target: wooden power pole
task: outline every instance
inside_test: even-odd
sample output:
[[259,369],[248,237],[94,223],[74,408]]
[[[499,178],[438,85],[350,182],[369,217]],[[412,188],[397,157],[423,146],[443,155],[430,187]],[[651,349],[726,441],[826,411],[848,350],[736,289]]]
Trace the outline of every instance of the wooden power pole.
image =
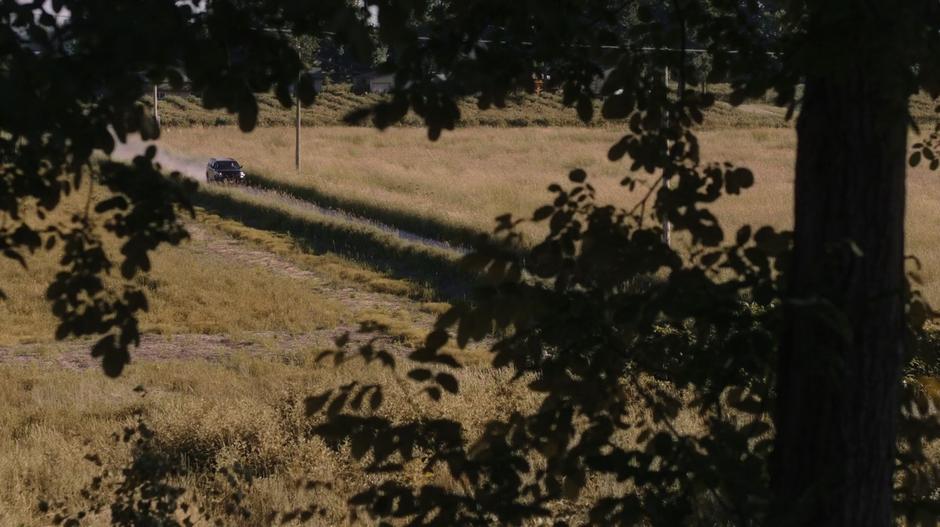
[[300,79],[300,74],[298,74],[298,79],[295,91],[296,122],[295,139],[295,168],[298,173],[300,172],[301,147],[300,143],[301,133],[301,106],[299,97]]
[[158,107],[158,85],[154,83],[153,92],[153,115],[156,123],[159,127],[160,121]]

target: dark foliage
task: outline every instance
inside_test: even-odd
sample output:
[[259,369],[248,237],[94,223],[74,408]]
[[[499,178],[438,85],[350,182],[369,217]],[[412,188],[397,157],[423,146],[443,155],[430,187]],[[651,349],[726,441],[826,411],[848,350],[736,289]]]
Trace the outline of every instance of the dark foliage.
[[[429,467],[444,466],[460,487],[408,487],[390,475],[349,503],[374,518],[411,525],[518,524],[535,517],[557,517],[557,503],[576,499],[592,478],[607,476],[634,489],[595,499],[583,521],[602,525],[761,524],[792,519],[771,517],[770,456],[775,442],[772,423],[780,336],[786,315],[796,311],[833,335],[852,333],[846,315],[828,297],[788,298],[791,235],[765,227],[743,227],[729,240],[708,205],[726,194],[740,194],[755,181],[748,168],[702,163],[694,126],[714,100],[694,91],[686,48],[693,43],[707,51],[711,75],[732,80],[733,104],[774,91],[777,103],[796,112],[799,82],[845,64],[846,43],[837,38],[861,22],[875,35],[886,20],[908,40],[885,47],[905,70],[901,91],[940,93],[936,54],[940,19],[932,3],[876,4],[890,16],[858,18],[849,2],[796,2],[768,23],[760,1],[669,1],[671,9],[651,9],[656,3],[559,0],[535,2],[390,0],[244,3],[212,2],[204,12],[168,0],[131,3],[54,0],[52,9],[68,8],[72,16],[62,25],[37,2],[0,5],[0,150],[2,157],[0,245],[8,257],[19,259],[56,239],[66,243],[65,271],[50,288],[62,335],[104,334],[95,348],[109,374],[119,374],[138,335],[134,314],[147,306],[140,291],[105,292],[99,277],[111,268],[87,215],[62,228],[42,232],[25,214],[28,205],[44,215],[83,183],[96,148],[107,153],[130,132],[154,138],[160,131],[137,103],[148,82],[190,80],[206,106],[236,112],[243,131],[257,124],[256,92],[274,90],[285,106],[302,63],[289,38],[266,28],[290,29],[295,35],[328,36],[364,61],[373,53],[368,7],[378,8],[378,39],[390,49],[388,69],[395,72],[395,88],[386,100],[347,116],[385,129],[412,111],[423,119],[433,141],[460,119],[456,98],[473,95],[481,108],[501,107],[514,90],[531,88],[532,74],[547,72],[582,121],[596,119],[593,100],[603,97],[602,118],[626,120],[624,136],[607,151],[610,160],[630,163],[622,184],[645,191],[642,199],[628,206],[602,206],[583,170],[571,171],[567,186],[553,185],[553,202],[535,211],[530,221],[547,222],[551,234],[528,252],[515,247],[514,217],[500,217],[496,236],[463,261],[479,278],[478,298],[443,315],[424,346],[408,356],[422,366],[403,372],[433,402],[458,391],[459,357],[445,352],[445,343],[467,344],[497,332],[492,364],[512,368],[542,400],[537,410],[491,421],[482,437],[469,438],[457,420],[390,421],[373,414],[383,401],[382,386],[346,385],[308,399],[308,413],[321,419],[315,431],[333,445],[348,440],[353,454],[377,474],[392,474],[420,454]],[[108,216],[103,225],[126,240],[119,267],[126,278],[148,269],[147,253],[159,244],[183,239],[174,210],[186,200],[178,182],[158,180],[152,152],[124,168],[105,163],[95,176],[112,194],[93,209]],[[936,471],[923,456],[923,442],[938,438],[936,425],[914,403],[902,410],[896,502],[909,521],[927,524],[936,517]],[[336,360],[360,359],[401,367],[389,354],[371,344],[359,350],[337,350]],[[916,294],[908,294],[906,307],[914,340],[933,313]],[[177,490],[131,479],[128,489],[162,489],[157,510],[174,508]],[[668,220],[687,250],[680,251],[663,242],[662,220]],[[914,150],[911,162],[934,158],[935,137]],[[691,431],[676,425],[683,412],[695,414],[703,429]],[[661,72],[670,66],[679,89],[664,87]]]

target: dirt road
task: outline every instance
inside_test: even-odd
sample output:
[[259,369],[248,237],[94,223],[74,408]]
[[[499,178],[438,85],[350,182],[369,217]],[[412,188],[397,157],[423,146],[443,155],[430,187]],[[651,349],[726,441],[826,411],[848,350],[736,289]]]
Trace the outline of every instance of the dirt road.
[[[299,287],[313,287],[318,295],[341,305],[354,316],[369,312],[404,314],[417,329],[430,329],[435,317],[420,310],[419,304],[404,297],[371,291],[361,284],[340,282],[335,277],[319,275],[314,271],[302,268],[275,254],[195,222],[188,222],[186,227],[195,242],[191,250],[210,252],[249,267],[296,279]],[[372,335],[357,334],[358,327],[355,323],[299,335],[269,332],[237,335],[198,334],[144,335],[140,346],[131,353],[135,361],[194,359],[216,360],[234,352],[262,353],[271,352],[271,343],[275,342],[278,350],[286,352],[330,348],[337,337],[349,332],[352,338],[351,345],[368,340]],[[0,364],[22,362],[52,365],[73,369],[97,368],[97,360],[90,356],[89,349],[95,340],[79,339],[60,342],[46,342],[13,346],[0,346]],[[394,227],[324,207],[277,192],[244,186],[237,188],[237,192],[254,193],[272,196],[287,206],[332,216],[336,216],[393,234],[411,243],[417,243],[462,253],[464,249],[421,237]],[[158,146],[156,160],[166,171],[174,171],[205,184],[205,160],[188,158],[168,151]],[[127,161],[143,153],[150,143],[132,137],[127,143],[118,143],[112,158]],[[403,348],[401,342],[391,342],[389,346]]]
[[[244,186],[238,189],[243,192],[274,197],[289,207],[333,217],[338,217],[350,222],[371,228],[375,228],[409,242],[463,254],[469,250],[465,247],[457,246],[438,240],[425,237],[391,225],[348,213],[343,210],[323,207],[316,203],[300,199],[284,193],[256,187]],[[118,142],[112,156],[116,160],[128,161],[143,153],[149,145],[157,146],[156,162],[165,170],[177,172],[202,184],[207,184],[205,176],[207,159],[198,159],[172,152],[157,142],[145,142],[136,136],[129,136],[127,144]],[[239,160],[246,164],[251,160]]]
[[[297,280],[298,287],[313,288],[317,294],[332,303],[340,304],[355,320],[370,312],[403,314],[420,330],[429,330],[433,322],[433,316],[419,309],[419,304],[401,296],[372,291],[355,282],[347,282],[300,267],[274,253],[267,251],[191,221],[186,225],[194,243],[190,250],[208,252],[239,264]],[[336,327],[300,334],[269,332],[242,333],[238,335],[204,334],[144,335],[140,346],[132,351],[133,362],[189,359],[216,360],[235,353],[263,354],[270,353],[273,345],[280,353],[311,352],[334,348],[336,338],[348,333],[351,347],[375,337],[385,341],[385,347],[405,351],[406,347],[394,335],[383,336],[361,333],[357,324],[351,322]],[[46,342],[0,347],[0,363],[27,363],[59,366],[70,369],[85,369],[99,366],[97,360],[91,357],[89,351],[94,339],[75,339],[58,342]]]

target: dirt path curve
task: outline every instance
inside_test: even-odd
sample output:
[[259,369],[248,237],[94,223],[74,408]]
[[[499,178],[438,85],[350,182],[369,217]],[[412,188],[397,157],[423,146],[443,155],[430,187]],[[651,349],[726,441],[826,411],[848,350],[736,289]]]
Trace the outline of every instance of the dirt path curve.
[[341,281],[298,266],[274,253],[253,246],[222,233],[217,232],[191,221],[186,227],[194,241],[201,242],[192,249],[196,251],[204,250],[232,261],[236,261],[245,265],[262,268],[270,272],[292,278],[306,280],[318,295],[341,304],[355,314],[370,310],[389,312],[406,310],[424,326],[429,327],[433,321],[431,316],[418,310],[414,302],[401,296],[371,291],[356,283]]
[[[411,322],[421,329],[431,328],[433,316],[418,309],[418,304],[400,296],[370,291],[355,283],[338,280],[301,267],[271,252],[266,251],[195,222],[186,225],[195,243],[188,248],[196,252],[205,251],[246,266],[295,279],[304,287],[313,287],[318,295],[341,305],[357,320],[357,315],[370,311],[386,313],[406,312]],[[275,350],[282,353],[309,351],[333,348],[335,339],[348,332],[351,346],[365,342],[373,336],[358,333],[358,324],[350,322],[336,327],[302,334],[292,334],[284,332],[255,332],[236,335],[204,334],[144,335],[138,348],[132,351],[133,362],[194,359],[219,360],[234,353],[264,354]],[[70,369],[82,369],[97,367],[98,361],[89,355],[94,339],[75,339],[66,341],[4,346],[0,346],[0,363],[27,363],[58,366]],[[405,351],[406,347],[394,337],[381,337],[389,348]]]
[[[425,237],[400,228],[341,210],[329,208],[273,190],[246,186],[237,187],[240,192],[273,197],[288,207],[294,208],[332,217],[339,217],[345,220],[368,228],[377,229],[408,242],[462,254],[468,253],[468,248],[454,245],[438,240]],[[145,142],[136,135],[128,136],[126,144],[117,141],[112,157],[117,160],[128,161],[143,153],[147,147],[152,145],[158,148],[155,159],[164,170],[175,171],[202,184],[207,184],[205,179],[206,161],[170,151],[158,142]]]

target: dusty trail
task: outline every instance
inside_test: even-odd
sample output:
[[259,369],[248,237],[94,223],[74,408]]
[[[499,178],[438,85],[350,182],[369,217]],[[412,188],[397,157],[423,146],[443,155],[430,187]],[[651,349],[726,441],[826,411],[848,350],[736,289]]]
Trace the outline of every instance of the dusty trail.
[[[360,216],[338,209],[329,208],[277,191],[254,187],[243,186],[237,187],[240,192],[273,197],[289,207],[314,212],[322,215],[341,218],[352,223],[380,230],[408,242],[463,254],[469,251],[466,247],[456,246],[439,240],[431,239],[391,225]],[[169,151],[157,142],[144,142],[137,135],[128,137],[127,143],[116,142],[115,151],[111,154],[114,159],[128,161],[143,153],[149,145],[157,146],[156,162],[169,171],[175,171],[202,184],[206,184],[205,173],[207,160],[194,158]]]
[[371,310],[386,312],[405,310],[429,327],[433,321],[430,316],[417,310],[414,302],[400,296],[372,291],[365,289],[359,284],[337,280],[300,267],[289,261],[271,252],[249,246],[244,242],[218,232],[214,232],[196,223],[188,223],[187,229],[194,241],[202,242],[195,248],[196,253],[203,250],[232,261],[236,261],[248,266],[257,267],[273,273],[305,281],[305,287],[312,287],[318,295],[341,304],[355,314]]
[[[349,333],[351,347],[376,336],[358,333],[360,316],[371,312],[404,315],[416,329],[429,330],[434,321],[434,316],[420,310],[418,304],[404,297],[368,290],[361,284],[344,281],[300,267],[284,258],[191,220],[186,226],[194,242],[188,248],[195,252],[207,252],[250,267],[298,280],[298,287],[311,288],[326,300],[340,304],[353,320],[336,327],[303,334],[271,332],[242,333],[238,335],[204,334],[147,334],[142,337],[140,346],[132,351],[133,362],[192,359],[219,360],[234,353],[265,354],[275,350],[285,353],[332,349],[337,337]],[[77,339],[68,341],[0,346],[0,363],[30,363],[76,369],[98,367],[98,361],[90,356],[89,350],[95,339]],[[335,217],[384,231],[409,242],[462,253],[465,249],[422,237],[394,227],[269,190],[249,187],[237,187],[238,192],[271,196],[290,207]],[[205,184],[205,161],[185,157],[168,151],[157,144],[156,161],[165,169],[174,171]],[[118,142],[112,157],[118,160],[128,160],[143,153],[150,144],[135,137],[129,137],[127,144]],[[403,351],[405,347],[396,336],[378,337],[386,342],[386,347]]]
[[[300,334],[281,332],[248,332],[237,335],[209,334],[179,334],[169,335],[147,334],[142,337],[141,345],[132,352],[133,362],[194,359],[216,361],[235,353],[261,354],[270,353],[273,349],[282,354],[301,352],[313,353],[334,347],[336,338],[349,332],[351,346],[365,342],[378,335],[358,333],[359,325],[354,321],[367,312],[405,313],[410,322],[418,329],[429,329],[433,322],[433,316],[418,309],[418,304],[404,297],[368,290],[359,284],[344,281],[302,268],[275,254],[258,248],[195,222],[189,222],[187,227],[193,242],[189,249],[195,252],[206,252],[246,266],[297,280],[298,286],[311,288],[326,300],[340,304],[351,316],[349,321],[336,327]],[[77,339],[58,342],[48,342],[10,346],[0,346],[0,363],[26,363],[57,366],[72,369],[84,369],[98,366],[98,361],[89,355],[94,339]],[[391,336],[377,336],[389,350],[403,352],[408,349],[398,338]]]

